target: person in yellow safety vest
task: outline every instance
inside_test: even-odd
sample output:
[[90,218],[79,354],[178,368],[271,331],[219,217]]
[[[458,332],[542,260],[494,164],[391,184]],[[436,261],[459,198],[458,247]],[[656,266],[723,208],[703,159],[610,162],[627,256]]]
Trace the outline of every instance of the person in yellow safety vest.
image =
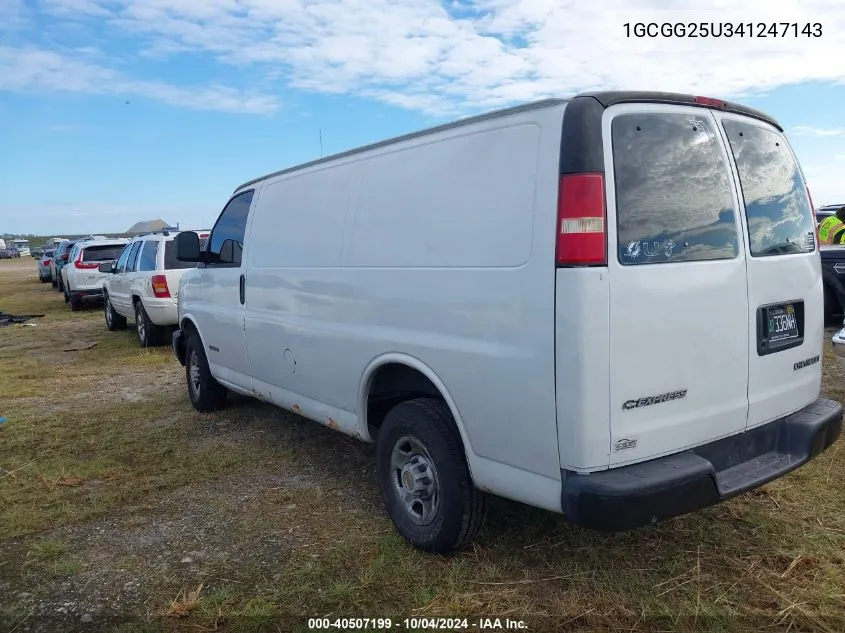
[[845,237],[845,206],[834,214],[824,219],[819,226],[819,239],[822,244],[842,244]]

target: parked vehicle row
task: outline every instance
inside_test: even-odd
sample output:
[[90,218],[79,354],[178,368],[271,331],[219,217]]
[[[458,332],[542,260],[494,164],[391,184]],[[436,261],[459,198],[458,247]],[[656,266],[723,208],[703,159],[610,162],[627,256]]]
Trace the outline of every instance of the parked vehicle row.
[[[127,243],[114,260],[100,265],[99,271],[103,278],[102,283],[106,326],[113,331],[126,328],[128,319],[134,320],[139,343],[143,348],[170,342],[167,335],[178,322],[177,308],[179,281],[186,270],[195,267],[197,263],[188,263],[177,260],[175,252],[175,240],[177,232],[164,231],[137,237]],[[208,236],[207,230],[198,234]]]
[[[170,342],[167,335],[177,322],[178,283],[182,273],[195,265],[176,260],[174,239],[178,230],[167,229],[131,238],[106,238],[102,236],[91,235],[75,240],[56,238],[54,246],[43,248],[38,263],[38,277],[44,283],[51,282],[61,293],[72,311],[80,311],[86,303],[103,302],[107,329],[112,331],[125,328],[129,317],[135,321],[140,344],[146,347]],[[207,238],[209,231],[198,231],[202,239]]]

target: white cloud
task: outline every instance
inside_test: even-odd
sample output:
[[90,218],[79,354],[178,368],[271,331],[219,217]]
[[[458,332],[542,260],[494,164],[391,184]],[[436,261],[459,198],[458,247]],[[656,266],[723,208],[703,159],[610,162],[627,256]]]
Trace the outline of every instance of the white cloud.
[[112,95],[122,97],[144,97],[191,109],[246,113],[251,114],[271,114],[278,108],[278,101],[275,97],[259,93],[253,94],[230,87],[218,85],[202,86],[178,86],[158,81],[139,80],[130,78],[115,70],[91,61],[92,51],[83,49],[72,55],[31,47],[22,49],[0,46],[0,91],[49,91]]
[[[748,95],[802,82],[845,83],[845,14],[841,0],[769,0],[762,15],[744,0],[699,0],[695,11],[687,11],[687,0],[219,0],[42,0],[32,5],[64,24],[83,23],[105,33],[101,41],[126,40],[137,48],[137,57],[174,58],[187,53],[204,55],[216,62],[216,68],[243,70],[242,77],[257,78],[251,90],[223,86],[186,86],[128,76],[120,62],[88,53],[13,47],[0,48],[0,90],[48,90],[136,97],[145,96],[182,107],[262,114],[272,113],[280,106],[276,95],[289,88],[316,92],[353,95],[434,115],[457,115],[548,96],[567,96],[584,90],[630,88],[687,92],[741,100]],[[778,23],[821,24],[822,37],[750,38],[626,37],[625,22]],[[812,155],[820,167],[807,169],[815,196],[836,196],[842,173],[830,169],[830,153]],[[0,32],[8,15],[19,21],[34,11],[22,0],[0,0]],[[822,129],[806,125],[794,131],[798,135],[838,138],[844,128]]]
[[283,81],[291,87],[320,92],[362,94],[391,104],[438,113],[457,107],[474,109],[553,95],[564,96],[584,89],[632,87],[686,91],[729,97],[808,80],[845,82],[845,16],[840,0],[770,0],[765,22],[821,23],[823,29],[821,38],[625,38],[625,21],[666,22],[760,22],[762,17],[738,0],[703,0],[693,12],[680,0],[605,0],[601,2],[575,2],[571,0],[481,0],[443,4],[435,0],[102,0],[50,0],[46,7],[63,17],[103,15],[111,27],[143,39],[145,51],[161,56],[186,51],[210,53],[221,63],[284,71]]
[[827,137],[845,137],[845,127],[827,128],[823,128],[807,125],[803,125],[792,128],[792,134],[800,136]]

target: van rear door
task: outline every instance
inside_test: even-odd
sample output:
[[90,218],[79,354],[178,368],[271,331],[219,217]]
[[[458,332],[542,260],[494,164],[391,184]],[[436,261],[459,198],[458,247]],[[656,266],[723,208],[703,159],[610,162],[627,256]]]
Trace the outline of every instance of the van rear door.
[[716,113],[717,118],[729,145],[742,195],[747,229],[746,236],[749,314],[748,335],[749,340],[748,427],[755,427],[796,411],[815,399],[820,391],[823,330],[823,296],[821,262],[817,249],[813,211],[801,171],[785,137],[774,127],[762,121],[729,113]]
[[607,108],[602,121],[608,218],[608,259],[610,294],[610,466],[616,466],[678,451],[745,430],[748,410],[749,299],[739,197],[734,182],[729,154],[715,117],[709,109],[679,105],[634,103]]

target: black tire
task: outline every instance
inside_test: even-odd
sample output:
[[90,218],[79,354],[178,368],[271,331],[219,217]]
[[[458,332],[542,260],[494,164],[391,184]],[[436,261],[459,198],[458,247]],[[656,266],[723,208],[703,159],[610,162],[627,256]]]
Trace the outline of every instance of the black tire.
[[825,325],[829,325],[833,321],[840,315],[842,311],[837,294],[833,289],[828,286],[824,286],[824,315]]
[[78,298],[70,294],[69,290],[66,295],[68,298],[68,302],[70,306],[71,311],[76,312],[83,310],[83,305],[82,301]]
[[[466,546],[476,537],[483,524],[486,512],[486,495],[475,487],[472,481],[460,436],[447,405],[441,399],[419,398],[397,404],[387,415],[378,435],[376,455],[377,479],[387,511],[398,531],[412,546],[428,552],[443,554]],[[408,476],[417,485],[425,486],[427,481],[434,479],[437,501],[428,517],[423,510],[415,514],[414,507],[424,508],[424,497],[409,493]],[[400,471],[393,463],[394,451],[404,456],[414,455]],[[409,503],[403,502],[403,491],[406,499],[414,500]]]
[[57,288],[57,281],[53,278],[51,277],[50,281],[53,288]]
[[41,283],[46,283],[50,282],[50,279],[48,278],[42,277],[44,276],[39,275],[39,279]]
[[161,345],[163,338],[163,329],[152,322],[145,310],[141,301],[138,299],[135,303],[135,310],[136,330],[140,346],[145,348]]
[[59,272],[57,283],[57,287],[58,291],[64,293],[65,291],[63,280],[60,273]]
[[126,318],[116,312],[111,304],[107,293],[104,292],[104,316],[107,328],[110,331],[126,330],[127,322]]
[[[188,393],[192,406],[199,412],[211,412],[224,408],[227,403],[227,389],[217,382],[211,374],[201,339],[197,333],[189,333],[185,345],[185,368]],[[192,377],[194,370],[197,375]]]

